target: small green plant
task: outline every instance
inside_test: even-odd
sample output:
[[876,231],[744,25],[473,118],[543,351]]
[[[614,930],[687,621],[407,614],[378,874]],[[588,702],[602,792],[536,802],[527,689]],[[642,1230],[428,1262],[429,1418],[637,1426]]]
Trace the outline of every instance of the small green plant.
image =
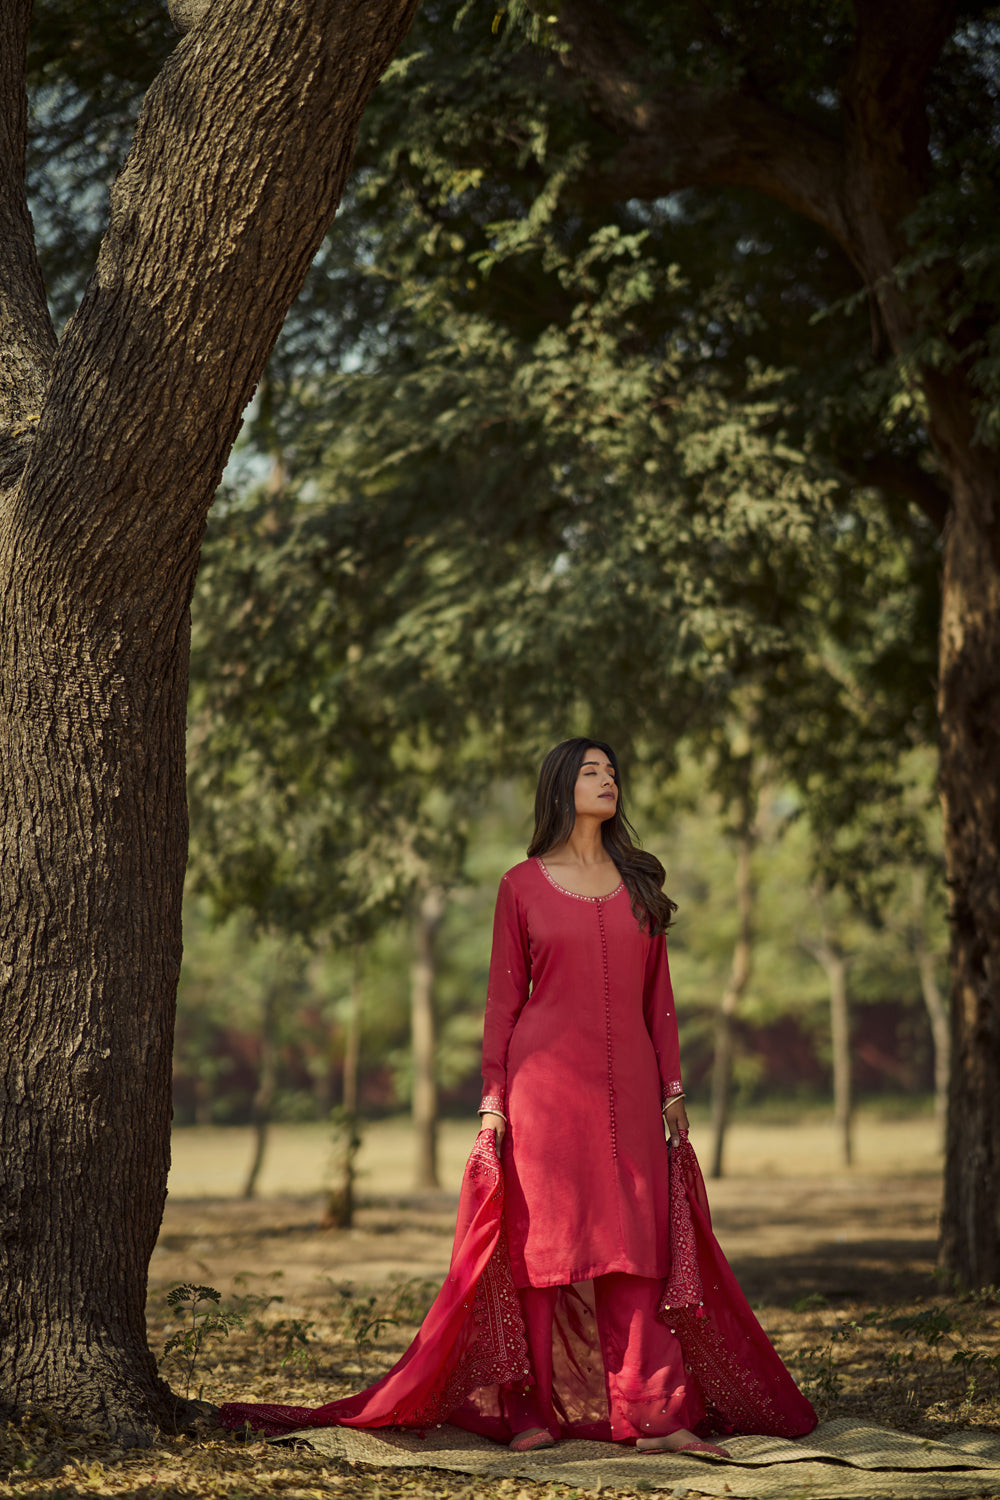
[[377,1292],[360,1290],[350,1283],[337,1284],[327,1277],[332,1297],[329,1315],[340,1336],[350,1338],[354,1345],[361,1374],[365,1374],[366,1360],[382,1332],[387,1328],[418,1323],[424,1319],[438,1289],[438,1283],[433,1279],[414,1277],[393,1278]]
[[419,1323],[423,1321],[437,1293],[439,1284],[436,1280],[416,1277],[409,1278],[403,1277],[391,1279],[386,1294],[386,1312],[401,1323]]
[[[920,1307],[886,1307],[868,1310],[859,1318],[843,1321],[831,1330],[826,1345],[805,1351],[800,1357],[803,1387],[815,1398],[834,1401],[844,1390],[844,1370],[838,1367],[837,1346],[854,1339],[862,1343],[871,1373],[879,1372],[891,1397],[912,1404],[926,1385],[929,1363],[935,1364],[939,1390],[945,1387],[949,1370],[965,1381],[964,1399],[968,1403],[980,1403],[1000,1397],[1000,1355],[990,1343],[990,1319],[982,1317],[982,1310],[996,1306],[995,1289],[987,1289],[984,1295],[966,1295],[959,1301]],[[970,1304],[978,1314],[970,1327]]]
[[267,1339],[275,1350],[277,1360],[282,1370],[292,1363],[315,1370],[317,1362],[312,1346],[313,1334],[316,1324],[311,1320],[296,1318],[282,1318],[269,1325],[258,1325],[263,1337]]
[[841,1393],[844,1385],[834,1359],[834,1346],[832,1338],[826,1345],[802,1351],[796,1360],[801,1374],[799,1383],[804,1393],[812,1400],[834,1401]]
[[[165,1342],[160,1365],[173,1363],[179,1367],[185,1379],[185,1399],[189,1399],[198,1363],[204,1346],[212,1339],[228,1336],[233,1329],[244,1329],[245,1321],[242,1313],[221,1309],[221,1295],[215,1288],[191,1284],[183,1284],[171,1288],[166,1297],[167,1307],[180,1314],[185,1324]],[[203,1387],[199,1386],[198,1395],[200,1400]]]
[[970,1402],[989,1399],[1000,1393],[1000,1354],[989,1355],[980,1350],[972,1350],[961,1347],[952,1354],[950,1363],[963,1371],[966,1379],[966,1399]]
[[791,1310],[796,1313],[801,1313],[824,1309],[829,1306],[829,1298],[819,1291],[813,1291],[791,1302]]
[[366,1358],[371,1352],[376,1341],[384,1328],[397,1325],[398,1319],[377,1311],[377,1298],[373,1294],[365,1298],[360,1298],[352,1302],[347,1311],[347,1323],[352,1336],[362,1377],[366,1375],[365,1364]]

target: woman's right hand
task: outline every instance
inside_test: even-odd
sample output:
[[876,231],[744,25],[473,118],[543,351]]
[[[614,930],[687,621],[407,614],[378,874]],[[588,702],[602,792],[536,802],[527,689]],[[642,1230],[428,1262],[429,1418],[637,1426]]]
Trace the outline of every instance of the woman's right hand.
[[489,1111],[484,1111],[480,1117],[480,1129],[491,1129],[495,1131],[497,1152],[499,1156],[506,1127],[506,1122],[503,1116]]
[[667,1131],[671,1144],[675,1146],[679,1144],[682,1131],[686,1132],[690,1128],[684,1102],[684,1098],[682,1094],[669,1103],[664,1110],[664,1118]]

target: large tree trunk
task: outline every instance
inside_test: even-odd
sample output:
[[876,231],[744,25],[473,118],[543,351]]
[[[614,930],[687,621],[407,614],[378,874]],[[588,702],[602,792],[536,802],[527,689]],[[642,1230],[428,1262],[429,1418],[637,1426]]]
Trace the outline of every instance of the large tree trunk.
[[445,911],[444,893],[434,887],[423,895],[417,914],[414,957],[411,972],[411,1016],[413,1069],[412,1116],[415,1145],[415,1186],[419,1189],[436,1189],[440,1186],[437,1163],[437,1139],[438,1105],[436,1073],[436,1016],[435,1011],[436,935]]
[[0,1162],[4,1180],[0,1275],[9,1288],[0,1358],[0,1407],[44,1406],[70,1421],[111,1426],[125,1440],[142,1440],[151,1421],[171,1420],[175,1402],[159,1380],[145,1334],[146,1274],[164,1203],[169,1150],[171,1051],[187,832],[184,759],[189,603],[205,518],[244,408],[344,187],[359,113],[411,20],[416,0],[239,0],[216,6],[175,51],[147,97],[129,158],[112,191],[110,224],[94,275],[58,350],[48,392],[27,444],[15,421],[37,408],[45,310],[24,240],[28,222],[16,170],[23,141],[24,0],[12,0],[3,12],[0,224],[20,236],[13,254],[0,249],[0,344],[0,483],[22,480],[0,497],[0,832],[3,843],[0,927]]
[[939,688],[941,735],[941,788],[945,814],[945,841],[951,917],[951,1064],[941,1248],[943,1266],[966,1286],[1000,1285],[1000,883],[1000,469],[995,456],[981,449],[975,473],[962,464],[945,549]]

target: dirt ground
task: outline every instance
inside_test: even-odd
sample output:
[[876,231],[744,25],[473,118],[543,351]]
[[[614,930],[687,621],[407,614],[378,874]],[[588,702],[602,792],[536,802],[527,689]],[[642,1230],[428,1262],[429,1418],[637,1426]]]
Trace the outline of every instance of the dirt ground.
[[[958,1300],[934,1272],[942,1164],[931,1118],[891,1119],[868,1112],[856,1120],[853,1166],[839,1165],[833,1128],[824,1118],[734,1124],[726,1147],[727,1176],[708,1183],[716,1233],[751,1304],[788,1365],[823,1415],[863,1414],[869,1420],[934,1435],[956,1424],[1000,1420],[1000,1319],[994,1298]],[[314,1126],[275,1129],[258,1199],[238,1197],[252,1150],[249,1131],[178,1131],[164,1227],[151,1266],[150,1324],[153,1343],[177,1326],[164,1311],[165,1289],[182,1282],[207,1283],[247,1314],[249,1334],[235,1335],[200,1363],[198,1382],[210,1400],[244,1399],[314,1406],[368,1384],[404,1351],[448,1268],[461,1173],[475,1132],[474,1122],[447,1122],[441,1131],[441,1191],[417,1193],[412,1188],[412,1140],[405,1119],[369,1125],[359,1160],[359,1207],[354,1228],[339,1232],[320,1229],[330,1150],[327,1134]],[[691,1136],[705,1163],[709,1156],[708,1130],[695,1117]],[[280,1298],[261,1311],[259,1298]],[[297,1346],[297,1327],[308,1336]]]

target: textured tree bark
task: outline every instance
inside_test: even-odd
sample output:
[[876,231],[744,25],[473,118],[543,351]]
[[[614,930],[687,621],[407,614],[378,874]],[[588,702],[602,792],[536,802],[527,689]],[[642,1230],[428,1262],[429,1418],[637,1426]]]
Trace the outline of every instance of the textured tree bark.
[[[125,1441],[142,1441],[153,1422],[170,1422],[176,1403],[160,1381],[145,1337],[145,1277],[164,1202],[169,1147],[171,1047],[187,832],[184,775],[189,602],[205,518],[246,403],[343,190],[361,110],[412,18],[416,0],[238,0],[213,8],[172,55],[145,102],[132,149],[112,192],[109,228],[88,290],[59,347],[37,424],[26,447],[14,420],[36,399],[46,340],[37,338],[39,280],[29,264],[1,249],[0,337],[21,361],[0,410],[2,452],[26,460],[18,487],[0,496],[0,987],[0,1181],[0,1277],[18,1295],[5,1298],[0,1346],[0,1407],[46,1406],[68,1421],[107,1425]],[[24,225],[23,187],[0,174],[0,224]],[[4,9],[3,69],[21,37],[26,6],[20,0]]]
[[437,1161],[438,1101],[436,1075],[436,1035],[435,988],[437,961],[435,948],[437,932],[445,912],[444,892],[432,887],[422,898],[417,915],[414,958],[411,971],[411,1016],[413,1073],[412,1116],[415,1145],[415,1186],[419,1189],[436,1189],[440,1186]]
[[[682,186],[717,184],[752,189],[821,224],[849,257],[876,305],[888,345],[899,355],[910,356],[925,313],[920,276],[901,283],[893,273],[906,249],[904,224],[924,193],[929,171],[927,77],[955,23],[956,0],[876,0],[853,8],[857,26],[851,63],[842,81],[836,133],[784,114],[748,89],[707,88],[661,69],[615,9],[601,0],[563,0],[555,16],[560,63],[581,87],[592,115],[614,141],[579,190],[598,202],[661,197]],[[938,706],[941,729],[941,786],[952,925],[951,980],[952,1063],[941,1250],[944,1266],[966,1285],[1000,1282],[1000,937],[1000,467],[995,450],[975,441],[974,400],[965,373],[969,349],[988,327],[954,326],[943,316],[932,331],[954,358],[950,370],[918,366],[914,378],[927,409],[927,429],[948,501],[947,515],[925,485],[918,503],[943,526],[945,538]],[[542,0],[530,0],[540,15],[550,14]]]
[[940,782],[945,812],[945,840],[951,915],[951,1063],[941,1250],[943,1266],[964,1286],[1000,1285],[1000,886],[1000,488],[1000,479],[988,451],[980,450],[980,473],[962,474],[946,539],[939,683],[941,738]]

